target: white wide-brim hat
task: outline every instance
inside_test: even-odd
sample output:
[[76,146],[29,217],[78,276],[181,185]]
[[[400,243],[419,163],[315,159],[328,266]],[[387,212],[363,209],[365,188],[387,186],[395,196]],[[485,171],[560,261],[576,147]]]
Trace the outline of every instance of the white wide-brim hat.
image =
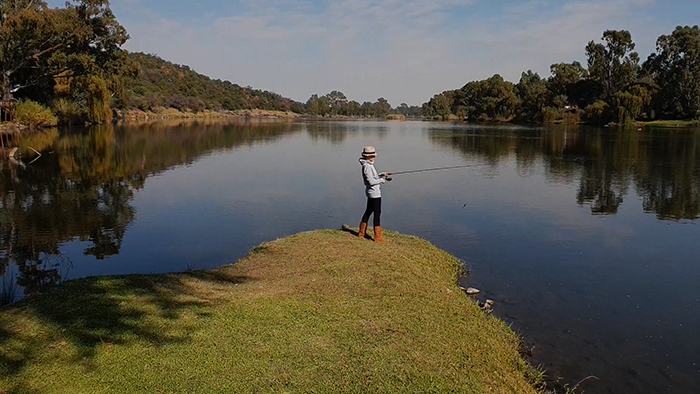
[[365,158],[371,158],[376,157],[376,151],[375,147],[371,146],[368,146],[363,149],[362,156]]

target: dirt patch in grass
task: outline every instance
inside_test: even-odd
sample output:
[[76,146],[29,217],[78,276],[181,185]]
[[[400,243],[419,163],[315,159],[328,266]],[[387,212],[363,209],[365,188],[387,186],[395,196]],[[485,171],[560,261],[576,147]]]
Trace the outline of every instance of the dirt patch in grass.
[[461,268],[458,260],[421,239],[387,232],[388,244],[377,244],[341,231],[328,230],[300,234],[261,245],[236,264],[213,270],[169,275],[88,278],[67,283],[60,289],[0,310],[0,392],[18,393],[225,392],[261,392],[384,393],[407,392],[533,393],[532,372],[518,353],[519,339],[502,321],[483,313],[455,284]]

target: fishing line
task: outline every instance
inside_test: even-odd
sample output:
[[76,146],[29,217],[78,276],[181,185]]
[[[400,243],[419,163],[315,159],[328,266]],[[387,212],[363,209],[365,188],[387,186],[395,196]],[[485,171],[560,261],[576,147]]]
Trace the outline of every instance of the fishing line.
[[[472,164],[468,165],[451,166],[434,168],[415,170],[395,172],[392,172],[391,175],[401,175],[419,173],[439,171],[453,169],[468,168],[472,168],[489,166],[489,164],[479,164],[477,165]],[[388,181],[392,178],[387,178]]]

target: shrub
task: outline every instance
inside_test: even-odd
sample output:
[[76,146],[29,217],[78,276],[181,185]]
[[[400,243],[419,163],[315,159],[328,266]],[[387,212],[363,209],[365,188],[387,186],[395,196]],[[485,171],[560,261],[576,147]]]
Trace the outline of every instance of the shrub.
[[542,110],[542,118],[544,123],[553,123],[560,119],[560,112],[557,108],[549,107],[544,107]]
[[58,123],[58,119],[54,113],[49,108],[45,107],[38,103],[30,100],[24,100],[19,102],[17,109],[17,120],[21,123],[31,128],[40,127],[55,127]]
[[577,124],[581,123],[581,114],[577,111],[573,112],[565,112],[563,115],[562,119],[564,124]]
[[598,100],[584,109],[586,119],[598,123],[602,123],[605,119],[609,110],[609,106],[606,102],[601,100]]
[[82,114],[76,105],[71,101],[63,98],[54,101],[52,107],[53,111],[56,115],[60,123],[65,124],[70,124],[78,122],[82,119]]

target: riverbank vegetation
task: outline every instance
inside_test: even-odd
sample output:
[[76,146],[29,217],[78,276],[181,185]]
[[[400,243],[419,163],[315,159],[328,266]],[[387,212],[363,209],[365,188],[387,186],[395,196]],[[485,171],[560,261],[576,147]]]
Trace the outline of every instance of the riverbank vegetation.
[[58,119],[54,113],[49,109],[31,100],[22,100],[17,106],[16,113],[17,121],[29,127],[53,127],[58,125]]
[[0,386],[12,392],[162,392],[185,391],[248,392],[423,392],[534,393],[532,371],[518,353],[520,339],[501,321],[483,312],[455,286],[461,267],[460,261],[420,239],[388,232],[389,244],[382,245],[357,238],[350,233],[328,230],[301,234],[261,245],[235,265],[208,271],[163,275],[91,278],[78,280],[0,311]]
[[553,64],[549,79],[531,71],[524,72],[517,83],[510,82],[497,75],[482,81],[469,82],[460,89],[446,91],[436,95],[422,107],[424,116],[446,120],[451,118],[472,120],[559,123],[578,123],[582,121],[597,124],[610,123],[629,124],[634,122],[672,119],[691,120],[700,118],[700,27],[680,26],[670,34],[659,37],[656,51],[642,64],[629,31],[610,30],[603,33],[602,43],[591,42],[586,46],[587,68],[578,62]]

